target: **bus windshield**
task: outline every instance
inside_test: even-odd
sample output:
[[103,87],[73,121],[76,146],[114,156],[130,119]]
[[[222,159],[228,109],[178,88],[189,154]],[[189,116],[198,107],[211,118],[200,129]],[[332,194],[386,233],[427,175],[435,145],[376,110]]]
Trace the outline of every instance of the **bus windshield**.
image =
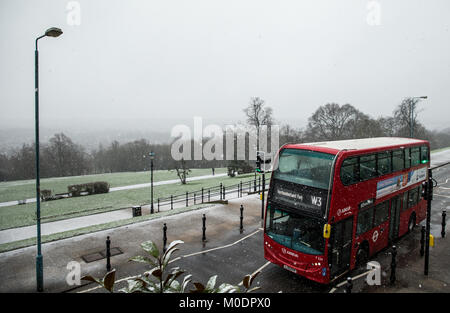
[[307,254],[320,255],[324,253],[323,224],[324,226],[323,220],[304,216],[288,212],[279,209],[275,209],[272,205],[268,210],[266,222],[266,234],[276,242],[294,250]]
[[278,163],[273,173],[274,178],[311,187],[323,189],[328,189],[334,155],[330,154],[312,151],[296,149],[285,149],[281,151],[278,159]]

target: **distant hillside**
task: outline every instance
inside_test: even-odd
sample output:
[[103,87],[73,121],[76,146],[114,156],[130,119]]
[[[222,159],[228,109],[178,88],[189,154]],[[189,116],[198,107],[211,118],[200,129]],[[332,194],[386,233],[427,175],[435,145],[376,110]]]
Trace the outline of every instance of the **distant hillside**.
[[[41,128],[40,131],[40,142],[48,142],[51,137],[56,133],[64,132],[69,137],[76,143],[82,145],[88,151],[98,148],[99,144],[105,146],[109,145],[112,141],[116,140],[120,143],[124,143],[141,139],[145,139],[152,143],[166,143],[170,141],[170,132],[145,131],[131,130],[108,129],[96,130],[68,130]],[[34,143],[34,129],[28,128],[5,128],[0,130],[0,153],[5,152],[9,152],[14,149],[20,148],[24,144],[30,144]]]

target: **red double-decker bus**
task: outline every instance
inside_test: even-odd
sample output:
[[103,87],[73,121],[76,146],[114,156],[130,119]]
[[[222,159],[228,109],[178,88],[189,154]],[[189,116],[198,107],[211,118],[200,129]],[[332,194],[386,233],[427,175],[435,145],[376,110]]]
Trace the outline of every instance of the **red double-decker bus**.
[[422,183],[427,179],[430,162],[429,141],[415,139],[386,137],[298,144],[287,144],[281,147],[275,160],[266,205],[264,233],[264,255],[266,259],[288,270],[317,282],[327,284],[359,265],[364,265],[373,254],[386,247],[394,240],[408,232],[426,217],[426,201],[421,198]]

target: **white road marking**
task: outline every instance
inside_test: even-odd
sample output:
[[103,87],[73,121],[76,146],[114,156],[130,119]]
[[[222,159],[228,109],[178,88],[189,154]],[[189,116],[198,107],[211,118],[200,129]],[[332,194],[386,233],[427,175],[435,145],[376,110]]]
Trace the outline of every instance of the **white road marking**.
[[[272,262],[268,261],[265,264],[256,270],[251,274],[253,276],[255,273],[260,272]],[[243,281],[239,282],[241,283],[238,283],[239,286],[243,284]]]
[[[360,278],[365,276],[369,274],[371,272],[375,270],[370,270],[368,271],[363,273],[356,276],[352,277],[352,281],[353,281]],[[329,293],[334,293],[337,289],[338,288],[344,286],[347,282],[348,281],[344,281],[340,283],[336,286],[337,287],[332,288]]]

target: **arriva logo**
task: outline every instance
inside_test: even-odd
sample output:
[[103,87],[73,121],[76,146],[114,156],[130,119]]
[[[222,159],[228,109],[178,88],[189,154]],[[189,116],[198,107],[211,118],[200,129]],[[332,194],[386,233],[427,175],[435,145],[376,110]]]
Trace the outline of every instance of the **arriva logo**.
[[347,207],[342,209],[338,209],[337,212],[337,216],[345,215],[346,214],[350,212],[351,211],[351,207],[349,206]]
[[284,248],[281,249],[283,254],[285,254],[293,256],[297,258],[299,257],[298,254],[292,252]]

